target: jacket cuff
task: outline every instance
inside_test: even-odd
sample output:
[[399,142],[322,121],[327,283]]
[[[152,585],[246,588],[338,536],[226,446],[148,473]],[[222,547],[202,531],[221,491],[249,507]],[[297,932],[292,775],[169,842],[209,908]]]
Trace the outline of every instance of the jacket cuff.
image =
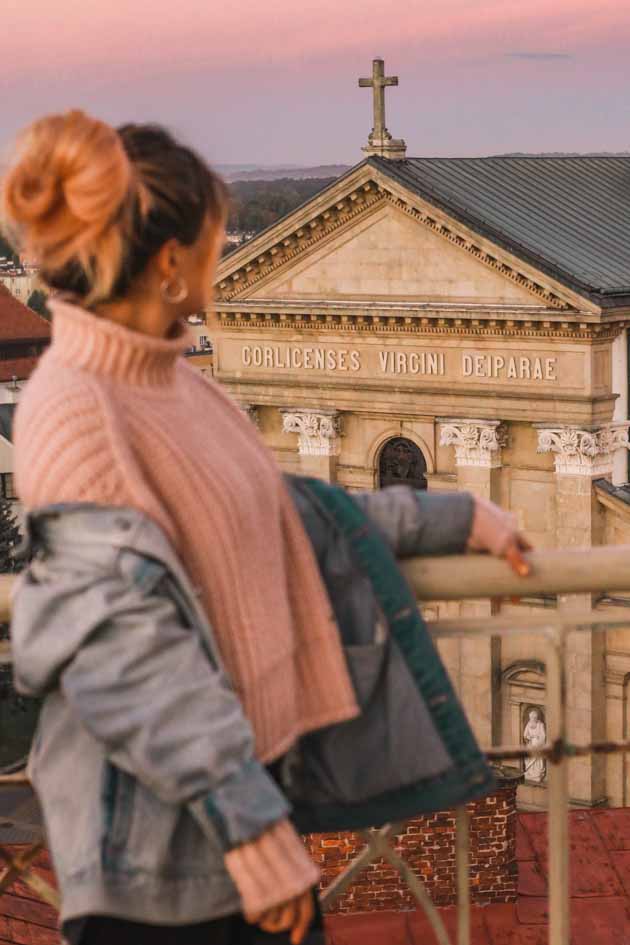
[[301,839],[288,820],[282,820],[255,840],[232,850],[225,855],[225,865],[240,895],[244,914],[248,916],[256,916],[301,894],[316,884],[319,878],[319,870],[310,858]]
[[290,807],[284,795],[263,765],[252,758],[239,768],[235,774],[221,782],[212,792],[190,803],[189,808],[202,828],[218,837],[224,851],[248,843],[263,834],[270,826],[287,817]]

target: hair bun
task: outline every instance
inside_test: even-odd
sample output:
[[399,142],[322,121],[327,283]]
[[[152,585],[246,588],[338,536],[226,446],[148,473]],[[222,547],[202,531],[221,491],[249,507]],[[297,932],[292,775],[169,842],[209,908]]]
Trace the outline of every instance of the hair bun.
[[20,139],[17,158],[5,177],[2,190],[2,208],[8,227],[21,247],[37,258],[44,271],[59,269],[74,257],[84,262],[97,255],[101,243],[124,205],[132,187],[133,170],[117,132],[107,124],[74,109],[66,114],[48,116],[37,121],[27,128]]

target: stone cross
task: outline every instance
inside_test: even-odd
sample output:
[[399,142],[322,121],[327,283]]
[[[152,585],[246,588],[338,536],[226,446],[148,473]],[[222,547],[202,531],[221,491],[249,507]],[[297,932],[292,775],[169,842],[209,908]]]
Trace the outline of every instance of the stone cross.
[[385,96],[384,89],[389,86],[398,86],[398,76],[390,77],[385,76],[384,61],[379,58],[373,60],[373,70],[371,78],[359,78],[358,82],[359,86],[373,88],[373,108],[374,114],[372,131],[369,136],[368,146],[363,149],[367,154],[374,154],[393,159],[403,159],[406,154],[406,147],[405,142],[399,139],[393,139],[386,126],[385,119]]
[[373,62],[373,72],[371,78],[359,78],[359,87],[371,87],[373,91],[373,101],[374,119],[372,133],[375,139],[380,140],[384,139],[387,134],[385,119],[385,96],[384,89],[388,86],[398,86],[398,76],[390,77],[385,77],[384,60],[376,58]]

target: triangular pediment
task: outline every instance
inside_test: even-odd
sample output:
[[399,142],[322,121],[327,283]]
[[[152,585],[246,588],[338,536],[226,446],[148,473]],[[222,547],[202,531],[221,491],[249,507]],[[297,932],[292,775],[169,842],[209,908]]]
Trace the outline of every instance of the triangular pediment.
[[561,310],[592,308],[590,302],[489,241],[368,166],[361,165],[299,209],[222,261],[217,286],[217,299],[221,302],[280,300],[291,302],[314,300],[344,301],[443,302],[509,305],[538,305]]
[[351,229],[300,259],[253,292],[249,297],[256,300],[285,298],[297,300],[320,299],[340,300],[445,301],[530,304],[532,299],[527,289],[488,268],[458,247],[447,243],[427,227],[423,227],[396,207],[385,201],[381,207],[357,222]]

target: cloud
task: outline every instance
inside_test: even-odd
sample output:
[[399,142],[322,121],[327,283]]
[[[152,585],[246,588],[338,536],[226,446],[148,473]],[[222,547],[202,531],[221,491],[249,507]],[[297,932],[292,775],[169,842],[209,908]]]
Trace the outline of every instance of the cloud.
[[520,52],[509,52],[505,54],[505,58],[541,61],[548,60],[569,60],[573,58],[571,54],[555,52],[522,51]]

